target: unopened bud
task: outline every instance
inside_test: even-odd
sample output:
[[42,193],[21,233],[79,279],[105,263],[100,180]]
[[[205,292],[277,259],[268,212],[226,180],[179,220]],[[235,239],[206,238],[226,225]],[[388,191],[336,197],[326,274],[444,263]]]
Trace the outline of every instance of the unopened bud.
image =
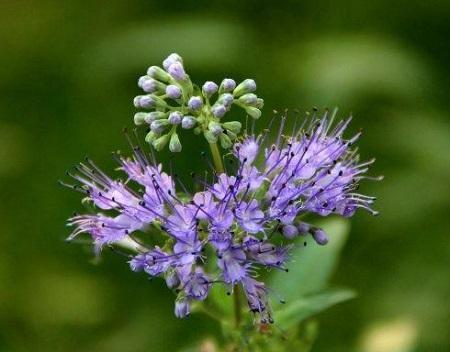
[[223,127],[232,132],[236,134],[240,133],[241,127],[242,129],[242,124],[238,121],[232,121],[230,122],[226,122],[222,124]]
[[299,232],[296,226],[292,225],[285,225],[284,227],[283,225],[282,231],[283,235],[288,239],[292,239],[296,237],[299,233]]
[[264,100],[260,98],[258,98],[256,103],[255,106],[257,108],[261,110],[264,106]]
[[229,93],[224,93],[226,94],[223,94],[219,97],[218,102],[223,105],[227,108],[228,108],[233,104],[234,100],[233,95]]
[[152,111],[154,112],[147,113],[145,118],[145,122],[149,124],[151,124],[153,121],[162,119],[166,119],[168,115],[166,112],[156,111]]
[[169,123],[173,125],[177,125],[181,123],[183,116],[180,112],[176,111],[170,113],[168,119]]
[[191,111],[197,111],[201,109],[203,105],[202,97],[194,96],[190,98],[188,102],[188,106]]
[[167,134],[153,140],[152,144],[155,149],[155,150],[160,151],[166,146],[169,140],[169,135]]
[[158,134],[162,133],[166,128],[169,124],[169,121],[166,119],[162,119],[160,120],[156,120],[151,123],[150,127],[152,131]]
[[170,269],[166,272],[166,276],[165,278],[167,287],[170,289],[173,289],[180,285],[180,281],[178,276],[174,269]]
[[148,76],[149,76],[157,80],[165,82],[169,82],[170,80],[170,75],[165,71],[161,68],[157,66],[151,66],[147,71]]
[[253,93],[248,93],[243,95],[237,100],[243,104],[253,106],[255,106],[257,102],[257,96]]
[[242,82],[234,89],[233,94],[236,97],[240,97],[240,96],[245,94],[254,92],[256,89],[256,84],[254,80],[252,79],[247,79]]
[[225,106],[221,104],[217,104],[219,105],[214,105],[211,110],[212,114],[216,117],[220,118],[224,116],[227,110]]
[[149,93],[153,93],[158,91],[163,92],[164,92],[166,86],[165,85],[165,84],[158,81],[152,78],[149,78],[142,83],[142,88],[145,92]]
[[308,234],[311,228],[312,227],[308,224],[304,222],[300,222],[297,226],[297,228],[299,232],[301,235],[305,235]]
[[219,123],[213,121],[208,124],[208,128],[214,136],[216,136],[220,135],[223,131],[223,129]]
[[227,149],[231,147],[233,144],[229,136],[223,133],[219,135],[219,139],[221,146],[223,149]]
[[232,79],[225,78],[221,83],[219,89],[219,94],[221,94],[225,92],[230,92],[234,90],[236,86],[236,82]]
[[312,235],[317,244],[322,245],[324,245],[328,243],[328,238],[325,232],[321,229],[314,229],[310,232],[312,232]]
[[192,116],[184,116],[181,123],[182,127],[182,128],[186,129],[190,129],[194,127],[196,123],[196,119]]
[[260,110],[256,108],[251,106],[247,106],[245,109],[246,113],[250,116],[255,119],[259,119],[261,115],[261,111]]
[[147,113],[141,112],[139,112],[134,115],[134,121],[135,125],[141,125],[145,123],[146,122],[145,120],[147,116]]
[[149,132],[148,132],[145,138],[145,141],[150,144],[151,143],[155,140],[156,137],[157,139],[157,134],[152,131],[151,131]]
[[217,92],[218,88],[217,84],[211,81],[206,81],[208,82],[205,82],[202,88],[202,93],[203,91],[204,96],[209,97],[213,95],[213,94]]
[[178,86],[174,85],[168,85],[165,91],[167,96],[172,99],[178,99],[181,97],[182,93],[181,89]]
[[164,63],[162,63],[165,70],[169,70],[168,69],[173,63],[178,62],[183,63],[183,60],[181,56],[176,53],[172,53],[162,62]]
[[180,62],[174,62],[169,66],[167,70],[170,75],[176,80],[178,81],[182,81],[186,79],[187,76],[182,63]]
[[169,148],[171,152],[179,152],[182,150],[182,146],[178,137],[177,133],[173,133],[170,139]]

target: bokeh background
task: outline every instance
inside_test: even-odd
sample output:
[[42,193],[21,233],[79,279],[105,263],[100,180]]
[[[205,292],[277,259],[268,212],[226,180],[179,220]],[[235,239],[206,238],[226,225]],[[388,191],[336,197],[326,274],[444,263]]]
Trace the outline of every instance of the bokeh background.
[[[449,269],[450,147],[449,98],[449,2],[443,1],[293,1],[88,1],[13,0],[0,2],[0,225],[0,351],[171,351],[217,330],[204,316],[192,316],[188,322],[173,318],[173,298],[162,282],[131,273],[121,257],[106,251],[101,262],[95,265],[88,247],[64,243],[69,230],[63,225],[74,210],[81,210],[79,196],[56,183],[73,164],[88,154],[107,170],[115,167],[109,151],[127,148],[121,129],[132,124],[132,97],[138,93],[136,81],[149,65],[158,64],[173,50],[183,55],[188,71],[196,82],[228,76],[238,79],[253,77],[266,104],[260,126],[269,121],[272,109],[340,106],[340,116],[354,115],[353,131],[362,126],[366,132],[360,144],[363,157],[378,157],[372,173],[386,175],[384,182],[364,184],[363,191],[378,196],[377,208],[382,212],[378,219],[361,212],[353,218],[351,234],[332,282],[354,288],[359,297],[319,315],[321,330],[313,351],[401,352],[450,350]],[[195,153],[173,159],[180,174],[203,166]],[[186,138],[185,148],[197,153],[205,144]]]

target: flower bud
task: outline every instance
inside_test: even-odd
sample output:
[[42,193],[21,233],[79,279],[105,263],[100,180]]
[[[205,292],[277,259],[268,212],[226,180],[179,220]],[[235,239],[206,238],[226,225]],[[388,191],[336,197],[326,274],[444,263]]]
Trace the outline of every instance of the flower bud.
[[156,137],[157,139],[157,133],[156,135],[153,131],[149,131],[151,132],[148,132],[145,138],[145,141],[150,144],[151,143],[155,140]]
[[301,235],[305,235],[308,234],[311,228],[312,227],[308,224],[304,222],[300,222],[297,226],[297,228],[299,232]]
[[147,71],[148,76],[149,76],[157,80],[165,82],[169,82],[171,77],[170,76],[168,73],[161,68],[157,66],[151,66]]
[[282,229],[282,234],[288,239],[292,239],[296,237],[299,233],[299,232],[296,226],[292,225],[284,225]]
[[182,127],[182,128],[186,129],[190,129],[194,127],[196,123],[196,121],[195,117],[191,116],[187,115],[189,116],[184,116],[181,123]]
[[167,96],[172,99],[178,99],[181,97],[182,93],[181,89],[178,86],[174,85],[168,85],[165,91]]
[[218,102],[223,105],[227,108],[230,108],[234,101],[232,94],[228,93],[224,93],[226,94],[223,94],[219,97]]
[[260,98],[258,98],[256,103],[255,106],[257,108],[261,110],[263,108],[264,104],[264,100]]
[[191,111],[197,111],[201,109],[203,105],[202,97],[194,96],[190,98],[188,102],[188,106]]
[[208,143],[212,144],[217,143],[217,138],[211,131],[207,130],[205,131],[204,132],[204,136]]
[[183,60],[181,56],[176,53],[172,53],[162,62],[164,63],[162,63],[165,70],[169,70],[168,69],[173,63],[178,62],[183,63]]
[[219,123],[213,121],[208,124],[208,128],[214,136],[216,136],[220,135],[223,131],[223,129]]
[[151,78],[147,75],[145,75],[140,77],[139,76],[138,83],[138,87],[142,88],[143,83],[147,80]]
[[169,121],[166,119],[160,119],[162,120],[157,120],[153,121],[150,125],[151,130],[156,133],[159,134],[163,132],[169,124]]
[[166,119],[168,115],[167,114],[166,112],[156,111],[152,111],[154,112],[147,113],[145,118],[145,122],[149,124],[151,124],[153,121],[161,119]]
[[312,232],[312,235],[317,244],[322,245],[324,245],[328,243],[328,238],[325,232],[321,229],[314,229],[310,232]]
[[169,148],[171,152],[179,152],[182,150],[182,146],[178,137],[177,133],[173,133],[170,139]]
[[169,269],[167,272],[165,279],[166,280],[166,284],[169,289],[173,289],[180,285],[180,281],[178,276],[174,269]]
[[152,143],[152,144],[156,151],[161,151],[167,144],[169,140],[169,135],[167,134],[153,140]]
[[183,66],[181,62],[174,62],[169,66],[167,70],[170,75],[176,80],[178,81],[182,81],[185,80],[187,75],[186,74]]
[[221,94],[224,92],[230,92],[234,90],[236,86],[236,82],[232,79],[225,78],[221,83],[219,89],[219,94]]
[[214,116],[220,118],[224,116],[227,110],[225,106],[221,104],[217,104],[212,107],[211,111]]
[[141,125],[145,123],[146,122],[145,119],[147,117],[147,113],[141,112],[139,112],[134,115],[134,121],[135,125]]
[[253,93],[248,93],[243,95],[237,100],[240,102],[245,105],[254,106],[256,105],[258,97]]
[[202,88],[202,93],[203,91],[204,96],[209,97],[213,95],[213,94],[217,92],[218,88],[217,84],[211,81],[206,81],[208,82],[205,82]]
[[183,318],[189,315],[190,313],[190,303],[188,299],[186,298],[180,298],[182,299],[177,299],[175,303],[175,316],[178,318]]
[[170,113],[168,119],[169,123],[173,125],[177,125],[181,123],[183,116],[179,111],[175,111]]
[[135,98],[134,101],[135,106],[137,107],[150,109],[151,108],[165,108],[167,105],[165,101],[159,97],[155,95],[143,95]]
[[246,109],[245,110],[248,115],[255,119],[259,119],[261,115],[261,111],[254,107],[248,106],[244,108]]
[[236,134],[240,133],[241,127],[242,129],[242,124],[238,121],[232,121],[230,122],[226,122],[222,124],[223,127],[232,132]]
[[230,148],[233,144],[229,136],[223,133],[222,132],[219,136],[219,140],[222,148],[225,149],[226,149]]
[[159,91],[163,92],[165,89],[165,84],[158,81],[152,78],[148,78],[147,80],[143,81],[142,85],[142,89],[146,92],[149,93],[153,93]]
[[252,79],[247,79],[242,82],[234,89],[233,94],[236,97],[240,97],[240,96],[245,94],[254,92],[256,89],[256,84],[254,80]]

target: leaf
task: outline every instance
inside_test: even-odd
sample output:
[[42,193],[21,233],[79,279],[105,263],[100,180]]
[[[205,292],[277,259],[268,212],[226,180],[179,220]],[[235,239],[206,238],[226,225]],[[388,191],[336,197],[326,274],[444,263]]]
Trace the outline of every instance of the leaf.
[[355,297],[357,295],[354,291],[347,289],[330,289],[328,290],[314,295],[302,297],[287,304],[277,311],[276,316],[276,321],[279,326],[285,329],[287,329],[301,322],[305,319],[326,309],[338,303],[346,301]]
[[[291,256],[291,260],[288,264],[289,272],[277,271],[273,272],[269,279],[269,287],[280,293],[284,300],[288,303],[303,295],[317,292],[325,288],[328,280],[339,259],[339,254],[347,238],[350,227],[347,220],[340,218],[332,218],[323,221],[318,224],[329,235],[329,243],[324,246],[317,245],[311,237],[306,238],[300,238],[292,252]],[[303,241],[307,243],[306,248],[303,244]]]

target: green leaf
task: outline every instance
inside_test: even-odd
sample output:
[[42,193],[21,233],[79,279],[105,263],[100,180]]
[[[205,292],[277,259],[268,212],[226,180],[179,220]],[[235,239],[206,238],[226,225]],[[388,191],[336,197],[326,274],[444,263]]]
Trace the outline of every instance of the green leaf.
[[301,322],[305,319],[326,309],[338,303],[346,301],[355,297],[356,295],[354,291],[347,289],[332,289],[310,296],[302,297],[287,304],[277,311],[276,316],[276,321],[282,328],[287,329]]
[[[300,237],[291,255],[291,259],[288,264],[289,272],[275,271],[269,279],[269,286],[281,294],[284,300],[288,303],[295,300],[302,295],[318,292],[326,287],[327,282],[335,267],[339,258],[339,254],[344,245],[348,235],[350,227],[347,220],[340,218],[331,218],[318,223],[319,227],[323,228],[328,235],[330,240],[328,244],[324,246],[317,245],[309,235],[307,238]],[[306,248],[302,243],[306,241]]]

